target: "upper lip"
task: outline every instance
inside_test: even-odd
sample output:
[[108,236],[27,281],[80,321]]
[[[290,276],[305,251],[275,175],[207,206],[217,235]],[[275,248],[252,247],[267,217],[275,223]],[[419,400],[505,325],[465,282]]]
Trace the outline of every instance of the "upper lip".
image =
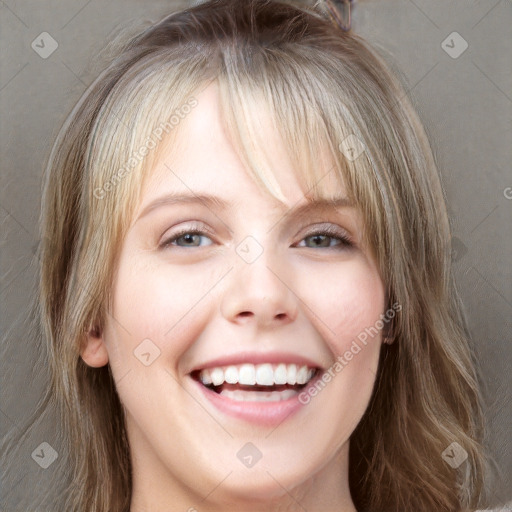
[[190,373],[209,368],[246,364],[254,364],[254,365],[267,363],[276,364],[281,363],[290,364],[305,365],[311,368],[322,368],[321,364],[301,355],[284,352],[246,352],[227,355],[214,359],[212,359],[196,365],[191,369]]

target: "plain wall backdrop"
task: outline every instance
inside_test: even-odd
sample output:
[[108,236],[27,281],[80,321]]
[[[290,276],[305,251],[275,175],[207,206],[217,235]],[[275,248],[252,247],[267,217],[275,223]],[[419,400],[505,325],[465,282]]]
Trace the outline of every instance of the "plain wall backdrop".
[[[454,236],[453,258],[457,280],[482,373],[489,433],[487,442],[503,478],[493,486],[494,505],[512,500],[511,406],[512,258],[512,122],[512,2],[508,0],[361,0],[354,3],[353,30],[381,48],[402,73],[402,79],[426,127],[443,179]],[[1,163],[0,212],[2,259],[0,277],[1,333],[4,347],[1,372],[0,416],[2,432],[20,428],[35,406],[45,381],[44,375],[33,374],[35,347],[24,322],[36,278],[38,237],[37,226],[41,196],[41,176],[53,141],[68,113],[100,70],[95,67],[98,54],[120,29],[156,21],[172,10],[198,2],[175,1],[99,0],[40,1],[0,0],[1,30],[0,103]],[[52,416],[47,418],[23,441],[14,465],[1,478],[0,511],[14,512],[22,495],[37,504],[47,488],[52,472],[60,470],[59,460],[44,470],[36,463],[31,454],[45,441],[62,455]],[[48,510],[42,501],[40,511]]]

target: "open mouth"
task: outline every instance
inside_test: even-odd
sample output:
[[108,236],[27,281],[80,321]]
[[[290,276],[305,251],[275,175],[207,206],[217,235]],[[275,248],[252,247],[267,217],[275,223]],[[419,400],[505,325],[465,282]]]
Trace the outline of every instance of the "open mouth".
[[271,402],[287,400],[296,396],[317,374],[319,369],[305,365],[287,364],[283,363],[275,364],[266,363],[262,364],[246,364],[207,368],[192,372],[191,376],[204,386],[217,394],[235,401],[264,402]]

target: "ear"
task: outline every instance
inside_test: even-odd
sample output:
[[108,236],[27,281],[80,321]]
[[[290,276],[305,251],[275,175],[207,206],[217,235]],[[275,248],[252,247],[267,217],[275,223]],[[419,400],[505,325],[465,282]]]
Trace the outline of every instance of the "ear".
[[84,346],[83,347],[80,354],[84,362],[89,366],[98,368],[105,366],[108,362],[108,353],[103,338],[103,336],[99,328],[94,327],[87,333]]

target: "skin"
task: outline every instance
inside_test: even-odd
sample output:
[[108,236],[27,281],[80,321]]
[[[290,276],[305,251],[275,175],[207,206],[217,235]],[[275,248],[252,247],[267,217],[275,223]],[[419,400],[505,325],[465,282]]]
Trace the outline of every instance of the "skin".
[[[384,285],[369,250],[362,245],[362,223],[357,209],[351,206],[320,208],[301,219],[291,211],[307,202],[280,139],[270,126],[262,135],[267,155],[288,202],[280,204],[251,178],[226,135],[219,109],[217,85],[211,84],[197,96],[198,106],[180,123],[176,141],[164,150],[149,176],[139,206],[122,245],[113,287],[113,306],[102,333],[91,332],[81,358],[92,367],[110,364],[124,408],[134,471],[131,511],[288,511],[311,510],[355,512],[348,485],[348,440],[367,407],[375,381],[382,338],[379,332],[308,404],[276,427],[260,426],[221,413],[208,402],[188,374],[195,365],[231,353],[280,351],[307,356],[327,370],[365,328],[374,325],[384,311]],[[148,204],[169,193],[189,194],[211,194],[231,204],[222,208],[197,202],[162,204],[148,211]],[[251,235],[264,251],[250,265],[236,252],[237,245]],[[245,467],[235,454],[249,441],[263,454],[261,460],[251,468]],[[134,356],[134,350],[147,338],[161,353],[148,367]],[[167,246],[161,244],[176,234],[179,228],[208,230],[207,235],[191,240],[180,239]],[[352,239],[354,246],[341,245],[338,238],[310,236],[330,225]],[[343,188],[330,176],[332,189],[345,196]]]

